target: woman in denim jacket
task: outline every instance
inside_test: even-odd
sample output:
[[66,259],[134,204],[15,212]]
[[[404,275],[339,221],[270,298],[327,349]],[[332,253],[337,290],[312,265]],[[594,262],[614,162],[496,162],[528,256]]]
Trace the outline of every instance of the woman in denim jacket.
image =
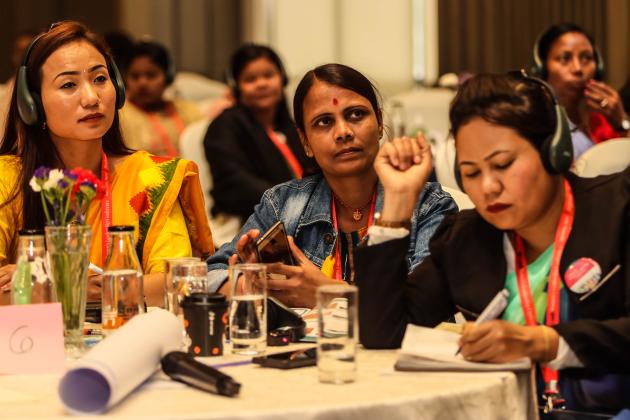
[[[250,251],[257,237],[279,220],[285,225],[296,266],[290,266],[279,263],[268,265],[269,272],[285,275],[286,279],[268,281],[269,293],[290,306],[313,307],[315,303],[315,290],[319,285],[341,281],[354,282],[354,266],[352,250],[361,242],[371,224],[392,227],[386,221],[377,219],[384,202],[383,190],[373,167],[383,130],[382,116],[375,89],[369,80],[355,69],[339,64],[327,64],[309,71],[298,85],[294,99],[294,113],[299,134],[307,156],[314,157],[322,170],[321,174],[287,182],[267,190],[236,238],[208,259],[210,288],[229,294],[226,282],[228,264],[256,260]],[[428,242],[445,215],[457,211],[457,207],[449,195],[434,183],[426,183],[418,199],[411,197],[407,205],[414,208],[410,227],[411,239],[406,255],[410,272],[428,255]],[[404,138],[393,139],[392,145],[401,151],[421,147],[418,139]],[[410,166],[416,165],[424,171],[430,170],[431,159],[418,159],[401,165],[401,175]],[[372,230],[371,235],[378,235],[378,229]],[[431,153],[426,147],[421,153]]]

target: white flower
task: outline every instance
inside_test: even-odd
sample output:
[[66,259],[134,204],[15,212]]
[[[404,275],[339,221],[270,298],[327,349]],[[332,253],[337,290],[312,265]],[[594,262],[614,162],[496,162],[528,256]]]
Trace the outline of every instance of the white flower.
[[51,170],[47,181],[44,183],[43,188],[46,191],[51,190],[49,189],[54,188],[58,187],[58,184],[65,176],[62,170],[58,169],[55,169]]
[[36,181],[38,181],[36,177],[34,176],[33,176],[30,181],[29,184],[33,191],[35,192],[39,192],[42,190],[41,185]]

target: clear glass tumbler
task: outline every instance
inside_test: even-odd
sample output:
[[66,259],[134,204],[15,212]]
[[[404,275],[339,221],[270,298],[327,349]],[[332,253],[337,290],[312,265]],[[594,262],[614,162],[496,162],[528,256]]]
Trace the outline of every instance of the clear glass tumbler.
[[229,267],[229,277],[232,293],[229,310],[229,330],[233,353],[247,355],[260,355],[265,352],[267,341],[267,286],[266,267],[262,264],[237,264]]
[[200,259],[196,257],[177,257],[175,258],[164,258],[164,265],[165,280],[164,295],[165,300],[164,304],[164,308],[176,315],[182,312],[179,305],[178,296],[179,284],[173,281],[173,269],[178,265],[194,262],[200,262]]
[[356,375],[356,353],[358,342],[358,291],[356,287],[344,284],[320,286],[316,291],[318,315],[317,362],[320,382],[338,384],[354,382]]

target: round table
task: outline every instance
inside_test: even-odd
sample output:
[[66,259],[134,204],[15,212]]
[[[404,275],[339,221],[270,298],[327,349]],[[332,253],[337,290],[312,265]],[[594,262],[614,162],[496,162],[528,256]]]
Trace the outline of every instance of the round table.
[[[397,372],[392,369],[397,356],[395,351],[360,350],[357,357],[358,369],[357,380],[352,384],[336,385],[318,383],[317,367],[282,370],[264,368],[251,364],[225,367],[221,370],[243,384],[238,398],[227,398],[202,392],[170,380],[160,372],[107,413],[107,417],[128,418],[229,419],[315,419],[341,418],[372,419],[437,419],[472,419],[531,418],[535,408],[531,403],[529,373],[516,374],[511,372],[466,373],[444,372]],[[0,377],[0,418],[57,418],[66,417],[57,393],[58,375],[18,375]],[[244,360],[241,356],[228,355],[220,358],[206,358],[201,360],[213,364]],[[287,347],[274,350],[284,351]]]

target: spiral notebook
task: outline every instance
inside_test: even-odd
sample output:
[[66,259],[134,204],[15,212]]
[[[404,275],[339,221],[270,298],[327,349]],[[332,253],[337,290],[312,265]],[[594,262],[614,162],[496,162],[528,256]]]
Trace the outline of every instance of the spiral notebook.
[[460,334],[450,331],[423,327],[409,324],[406,331],[395,367],[396,370],[405,371],[511,371],[528,370],[532,366],[529,358],[523,358],[507,363],[482,363],[466,361],[461,354],[455,355],[459,347],[458,342]]

